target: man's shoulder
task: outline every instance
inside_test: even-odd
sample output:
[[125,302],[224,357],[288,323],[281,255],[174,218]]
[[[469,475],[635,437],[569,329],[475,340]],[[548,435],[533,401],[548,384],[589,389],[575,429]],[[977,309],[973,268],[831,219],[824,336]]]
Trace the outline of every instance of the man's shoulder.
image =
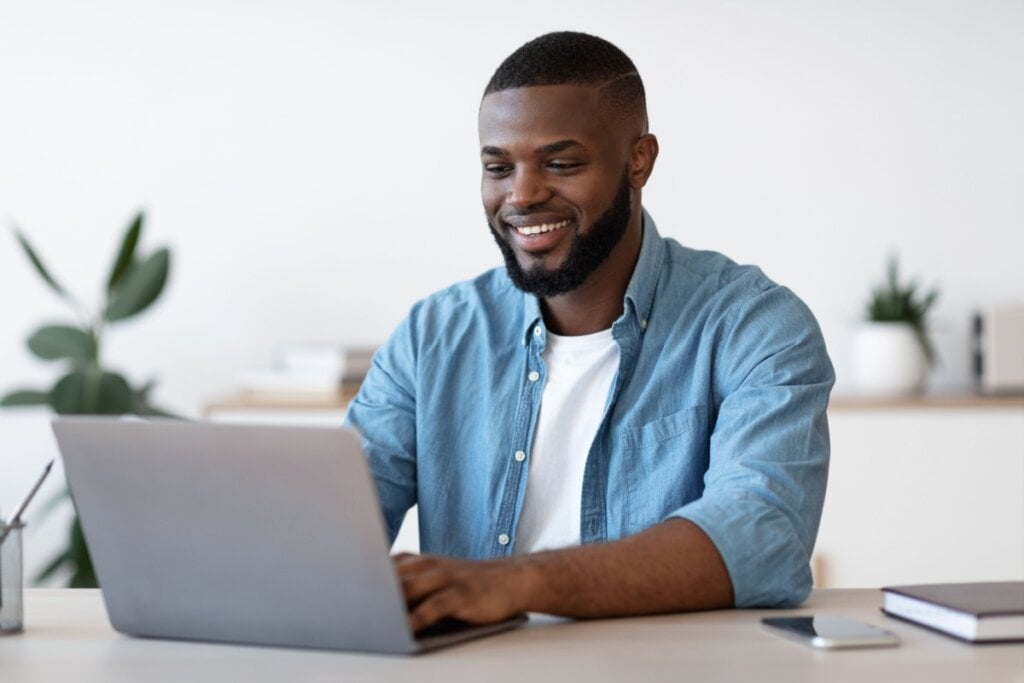
[[706,295],[713,291],[735,296],[753,296],[779,286],[756,265],[738,263],[726,255],[716,251],[697,249],[685,246],[671,238],[664,238],[666,267],[666,276],[663,280],[664,284],[673,289],[680,289],[699,294],[706,300]]
[[772,319],[782,326],[792,329],[817,330],[817,321],[805,302],[787,287],[774,281],[759,266],[738,263],[722,253],[683,246],[673,239],[666,238],[665,262],[659,284],[659,298],[663,303],[668,302],[668,315],[681,315],[688,320],[702,319],[707,324],[732,325],[751,316],[763,319]]
[[479,313],[485,313],[489,316],[506,316],[510,319],[521,319],[524,294],[515,288],[508,276],[504,267],[496,267],[469,279],[457,282],[430,294],[419,301],[414,306],[410,316],[421,321],[432,320],[450,320],[454,317],[470,318]]
[[414,364],[416,358],[435,358],[441,364],[460,359],[482,344],[494,344],[501,340],[520,339],[523,333],[525,296],[513,286],[503,268],[497,268],[485,272],[471,279],[454,283],[417,301],[383,347],[384,356],[391,356],[391,365]]

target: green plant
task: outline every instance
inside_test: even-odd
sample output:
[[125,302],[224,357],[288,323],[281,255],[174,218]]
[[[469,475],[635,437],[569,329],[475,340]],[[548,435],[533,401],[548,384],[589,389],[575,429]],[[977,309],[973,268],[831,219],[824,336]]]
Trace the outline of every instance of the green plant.
[[[53,277],[23,233],[15,228],[15,237],[33,267],[46,284],[71,307],[77,318],[76,323],[45,324],[29,335],[27,343],[29,349],[37,358],[62,364],[62,374],[49,390],[19,389],[6,394],[0,401],[0,406],[48,405],[58,414],[116,415],[130,413],[142,415],[171,415],[151,404],[149,396],[155,382],[151,381],[134,389],[123,376],[106,368],[101,359],[102,342],[108,326],[120,323],[141,313],[152,305],[162,293],[169,275],[171,258],[168,248],[160,248],[145,257],[137,253],[144,222],[144,212],[138,212],[128,226],[105,283],[103,301],[98,311],[91,311],[69,292]],[[67,547],[52,560],[36,579],[43,580],[65,566],[71,570],[70,586],[75,587],[96,586],[96,578],[76,514],[70,526]],[[50,511],[68,496],[65,488],[45,507]]]
[[874,288],[867,307],[867,320],[878,322],[899,322],[908,324],[913,330],[930,365],[935,365],[936,355],[927,331],[926,316],[940,294],[935,288],[919,296],[917,283],[912,281],[906,285],[899,283],[898,258],[894,255],[889,258],[885,285]]

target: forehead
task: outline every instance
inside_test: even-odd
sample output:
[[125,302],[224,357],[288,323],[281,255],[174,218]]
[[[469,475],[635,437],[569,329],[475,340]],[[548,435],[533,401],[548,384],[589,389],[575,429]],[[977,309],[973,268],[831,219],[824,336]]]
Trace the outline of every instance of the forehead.
[[479,110],[479,134],[482,147],[497,147],[511,151],[518,147],[534,148],[560,140],[577,140],[586,146],[603,147],[616,138],[616,123],[602,105],[600,92],[596,87],[577,85],[546,85],[511,89],[492,93],[484,97]]

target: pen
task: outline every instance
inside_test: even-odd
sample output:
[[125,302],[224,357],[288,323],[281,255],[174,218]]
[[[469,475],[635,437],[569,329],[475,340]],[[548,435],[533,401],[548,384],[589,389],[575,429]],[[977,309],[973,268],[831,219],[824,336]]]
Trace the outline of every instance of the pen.
[[0,532],[0,545],[12,529],[19,521],[21,515],[27,507],[39,489],[51,470],[55,460],[52,459],[46,466],[40,477],[25,498],[17,508],[5,527]]

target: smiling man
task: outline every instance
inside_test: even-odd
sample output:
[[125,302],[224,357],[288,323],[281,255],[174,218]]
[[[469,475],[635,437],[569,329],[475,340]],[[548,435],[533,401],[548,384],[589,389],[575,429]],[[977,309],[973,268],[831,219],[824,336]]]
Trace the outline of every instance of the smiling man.
[[395,558],[415,630],[447,617],[482,623],[532,611],[584,618],[747,606],[793,606],[811,590],[809,563],[824,500],[829,448],[825,411],[834,376],[818,326],[803,302],[754,267],[738,265],[718,253],[691,250],[661,236],[640,200],[660,150],[648,126],[643,84],[631,60],[607,40],[565,31],[541,36],[518,49],[500,65],[487,87],[479,111],[483,203],[489,225],[506,265],[420,301],[378,354],[346,420],[363,435],[392,539],[411,505],[419,504],[421,554]]

